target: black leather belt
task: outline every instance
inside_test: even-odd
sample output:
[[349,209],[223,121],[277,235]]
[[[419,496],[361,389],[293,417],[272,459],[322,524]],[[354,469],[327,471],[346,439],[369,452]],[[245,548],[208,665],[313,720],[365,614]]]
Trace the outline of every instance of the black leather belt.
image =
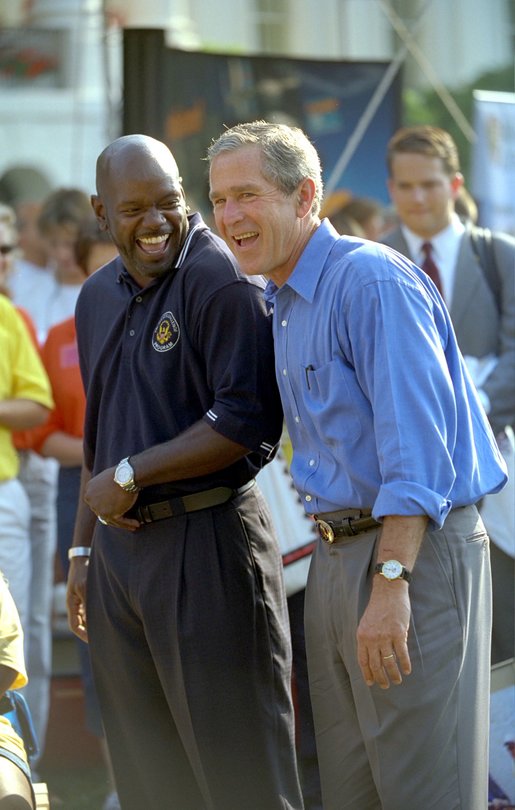
[[318,531],[320,536],[326,543],[331,544],[340,537],[352,537],[360,534],[380,525],[371,515],[371,510],[348,509],[314,515]]
[[217,487],[188,495],[174,497],[164,500],[147,504],[140,504],[130,512],[130,516],[138,520],[142,523],[149,523],[208,508],[223,504],[247,491],[256,483],[254,479],[237,489],[232,489],[228,487]]

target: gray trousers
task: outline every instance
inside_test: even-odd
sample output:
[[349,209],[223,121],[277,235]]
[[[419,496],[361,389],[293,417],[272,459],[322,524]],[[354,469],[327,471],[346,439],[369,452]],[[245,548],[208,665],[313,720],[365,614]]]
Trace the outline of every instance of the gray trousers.
[[356,628],[368,602],[376,557],[377,530],[339,541],[330,547],[320,541],[313,557],[306,595],[306,638],[310,684],[319,759],[324,810],[485,810],[487,805],[491,605],[491,584],[488,536],[474,506],[451,511],[442,530],[426,532],[409,589],[412,611],[408,642],[413,672],[399,685],[385,690],[365,685],[357,660]]

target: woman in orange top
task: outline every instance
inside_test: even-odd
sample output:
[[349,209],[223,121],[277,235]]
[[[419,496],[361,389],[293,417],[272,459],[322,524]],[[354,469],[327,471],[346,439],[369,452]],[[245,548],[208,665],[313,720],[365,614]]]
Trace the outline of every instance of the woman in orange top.
[[[52,385],[55,407],[47,423],[39,430],[33,446],[44,456],[56,458],[63,468],[81,467],[82,461],[82,436],[85,408],[85,399],[79,367],[74,316],[50,328],[42,352],[43,361]],[[100,230],[96,220],[86,222],[79,232],[76,245],[76,254],[77,264],[82,268],[85,278],[114,257],[117,252],[108,233]],[[69,536],[67,549],[72,542]]]

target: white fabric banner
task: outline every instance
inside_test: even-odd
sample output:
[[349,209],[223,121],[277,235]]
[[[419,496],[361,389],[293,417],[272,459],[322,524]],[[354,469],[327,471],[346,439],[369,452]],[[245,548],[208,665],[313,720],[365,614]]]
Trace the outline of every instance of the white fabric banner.
[[285,588],[288,597],[305,587],[312,553],[318,534],[314,521],[306,514],[294,486],[289,472],[288,461],[280,448],[276,457],[258,473],[257,482],[269,506],[276,531],[283,560]]
[[481,225],[515,235],[515,94],[504,92],[474,91],[474,126],[476,137],[472,155],[472,176],[471,191],[479,207]]

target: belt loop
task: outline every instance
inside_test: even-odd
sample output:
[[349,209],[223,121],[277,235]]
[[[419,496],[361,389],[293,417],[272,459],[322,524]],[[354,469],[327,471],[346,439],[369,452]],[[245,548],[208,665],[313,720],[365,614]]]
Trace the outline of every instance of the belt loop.
[[187,511],[183,499],[180,497],[175,497],[168,500],[171,506],[173,516],[185,515]]
[[144,523],[148,523],[152,522],[152,519],[148,505],[140,505],[138,509],[139,513],[139,516]]

